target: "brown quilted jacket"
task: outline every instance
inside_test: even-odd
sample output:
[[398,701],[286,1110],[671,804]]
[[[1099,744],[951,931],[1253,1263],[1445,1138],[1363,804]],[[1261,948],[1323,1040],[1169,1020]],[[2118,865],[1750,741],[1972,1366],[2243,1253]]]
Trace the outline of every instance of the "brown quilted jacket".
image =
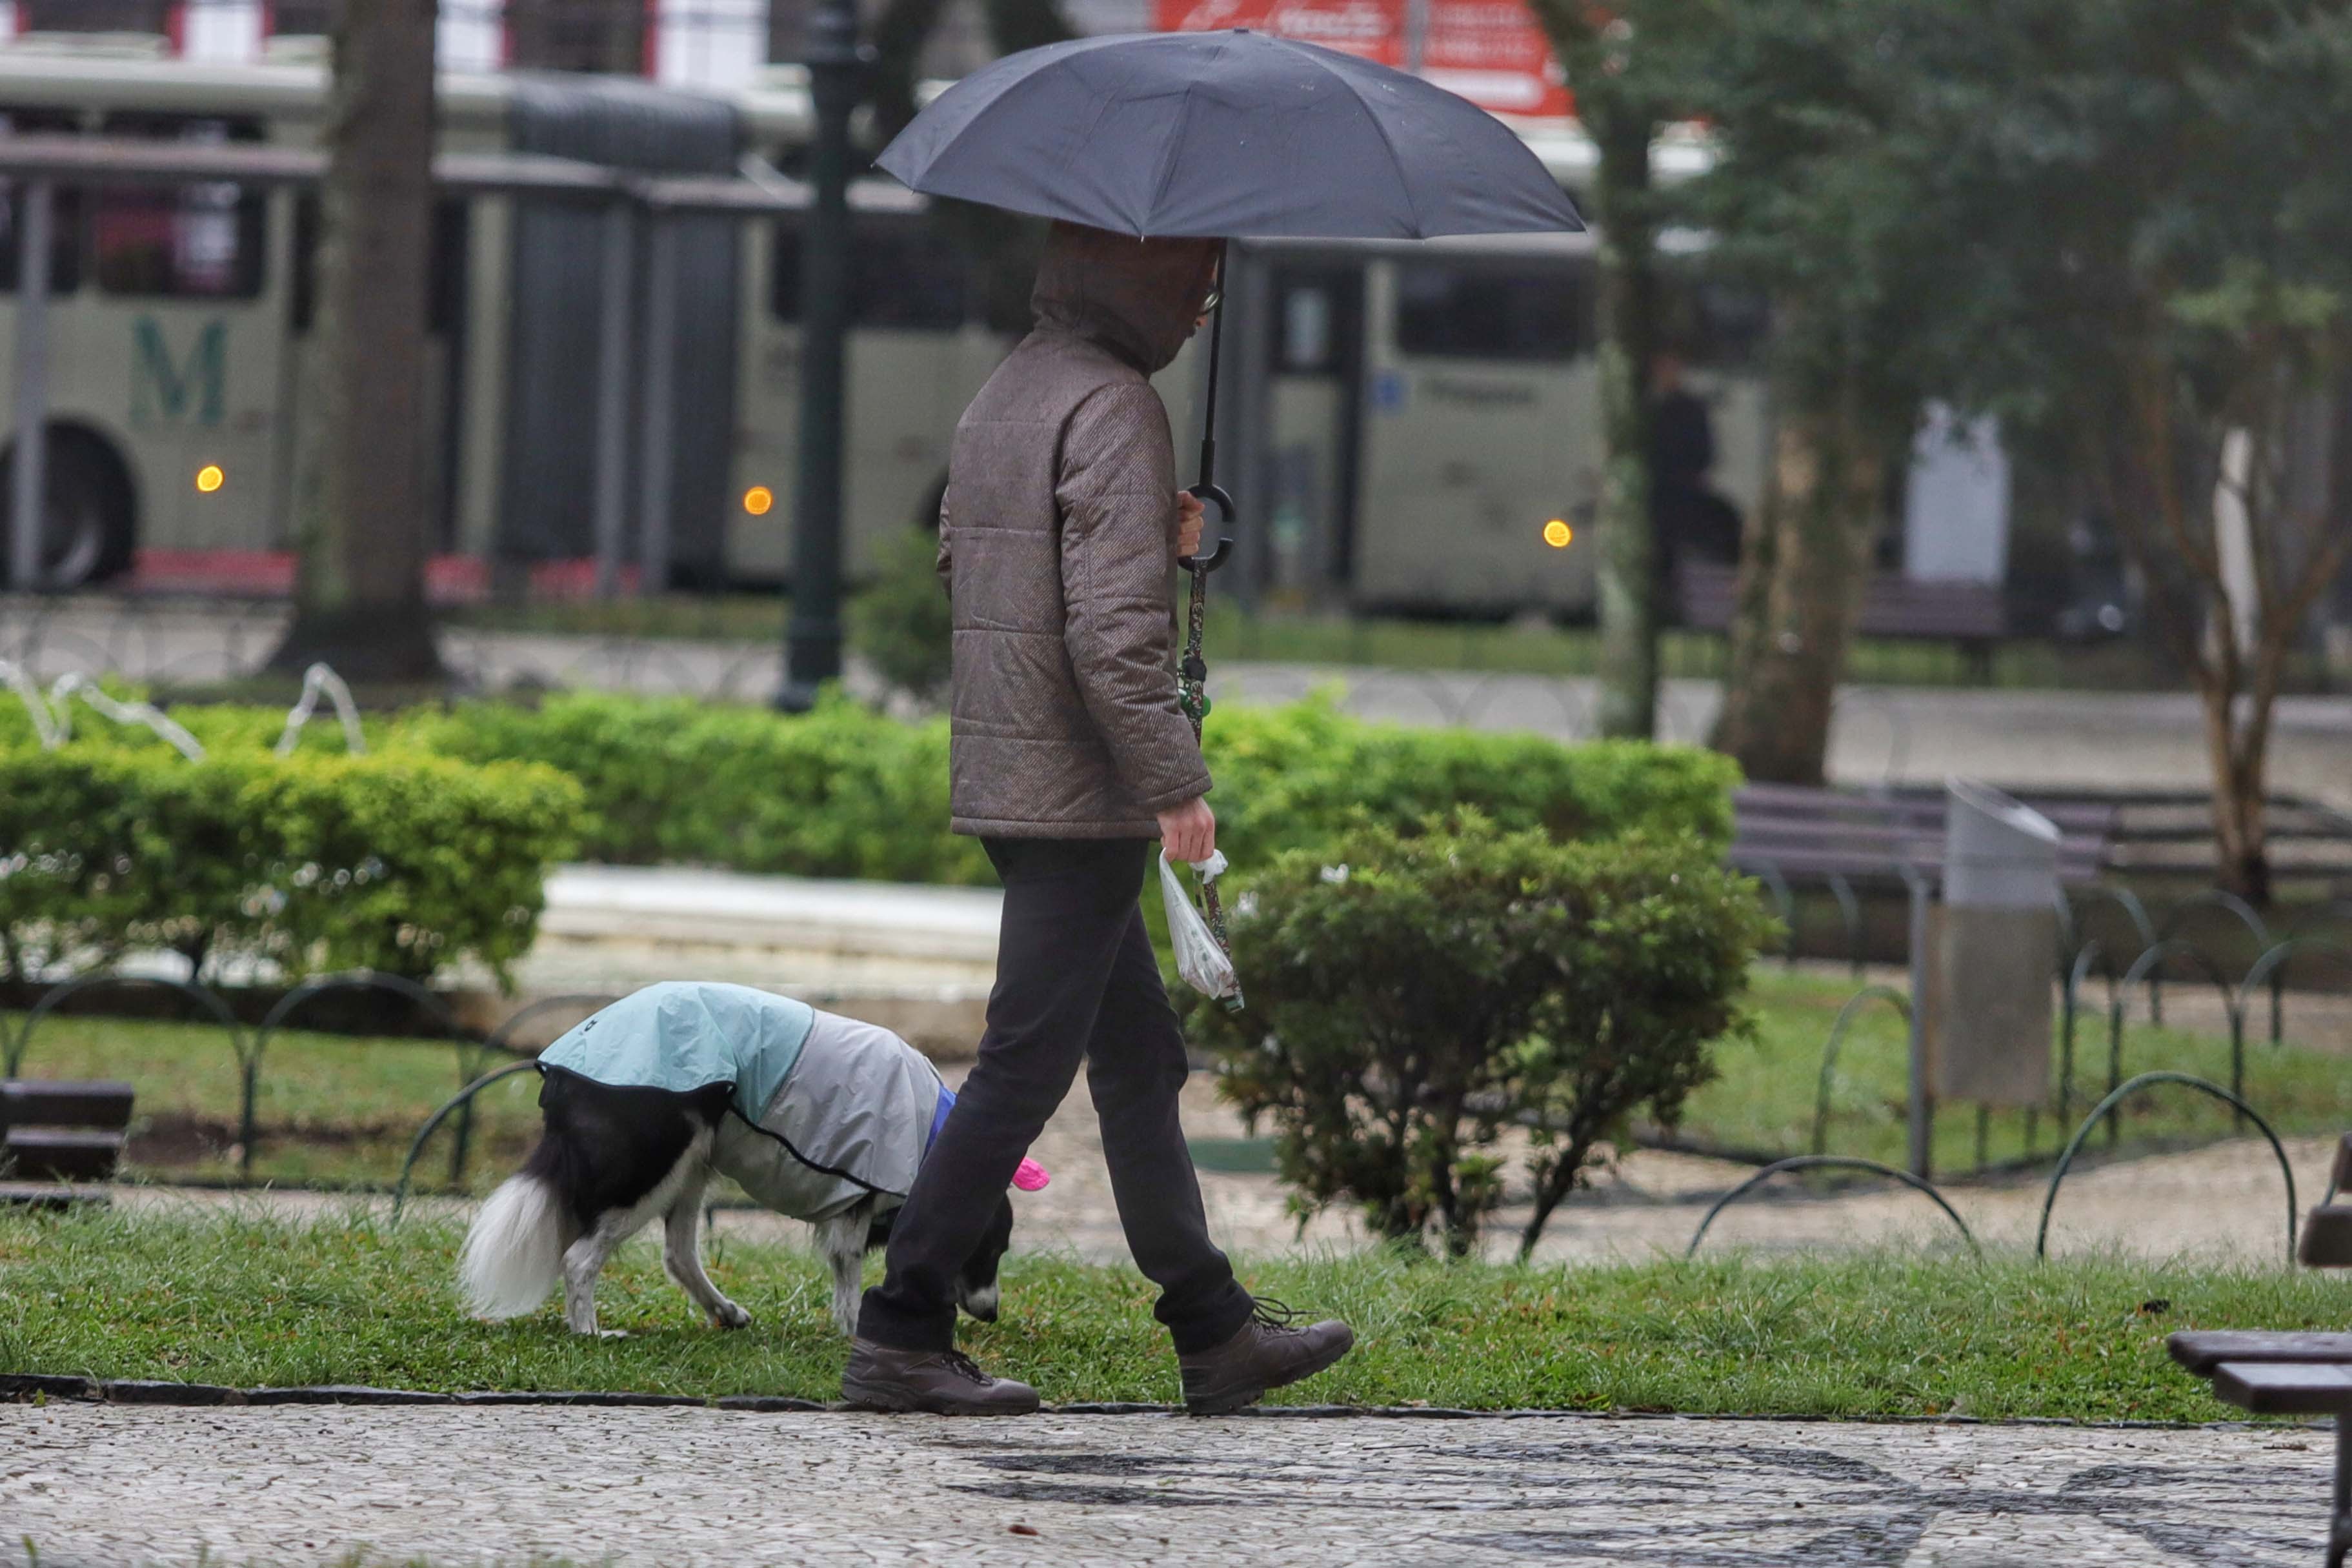
[[952,603],[951,816],[956,832],[1003,837],[1157,837],[1156,813],[1207,793],[1212,782],[1175,695],[1172,584],[1178,489],[1168,414],[1147,377],[1171,362],[1190,332],[1213,275],[1214,249],[1207,241],[1145,241],[1057,225],[1032,297],[1038,326],[998,368],[960,420],[951,449],[938,565]]

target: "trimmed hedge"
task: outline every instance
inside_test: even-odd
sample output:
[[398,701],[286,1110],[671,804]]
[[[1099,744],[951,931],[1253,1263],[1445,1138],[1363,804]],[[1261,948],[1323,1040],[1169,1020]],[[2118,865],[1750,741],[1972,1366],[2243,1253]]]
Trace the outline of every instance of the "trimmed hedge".
[[551,764],[581,782],[592,817],[583,852],[590,859],[616,863],[698,863],[750,871],[925,883],[988,884],[993,876],[977,843],[948,832],[947,730],[943,721],[908,725],[837,699],[791,719],[756,707],[718,707],[688,699],[566,692],[533,708],[485,700],[410,717],[399,741],[474,763],[523,757]]
[[[583,783],[593,818],[583,853],[619,863],[698,862],[755,872],[987,885],[993,878],[976,843],[948,832],[947,721],[906,724],[836,698],[799,718],[683,700],[568,692],[534,709],[486,701],[411,717],[397,741],[472,761],[525,757],[552,764]],[[1729,841],[1735,764],[1712,752],[1616,742],[1563,745],[1538,736],[1424,730],[1351,720],[1323,697],[1278,709],[1220,708],[1206,731],[1221,846],[1238,867],[1260,864],[1284,850],[1321,846],[1361,820],[1401,826],[1467,806],[1503,829],[1540,829],[1559,841],[1610,839],[1633,832],[1694,835],[1718,851]]]
[[16,976],[33,960],[107,959],[126,947],[162,946],[180,951],[200,968],[238,959],[267,959],[289,974],[360,966],[424,978],[449,961],[473,959],[500,976],[531,943],[547,867],[576,852],[583,818],[581,787],[551,768],[528,763],[478,766],[409,751],[358,758],[304,754],[279,760],[260,748],[226,746],[196,763],[162,747],[89,739],[54,752],[0,744],[0,958]]
[[[284,714],[256,706],[184,706],[172,715],[207,746],[207,761],[192,764],[148,731],[78,710],[72,743],[45,754],[17,704],[0,700],[0,960],[16,973],[28,955],[166,944],[201,963],[266,957],[293,973],[360,964],[418,975],[463,956],[499,972],[530,945],[546,867],[572,855],[614,863],[693,863],[808,876],[987,886],[993,876],[977,842],[948,832],[948,723],[903,723],[836,697],[800,718],[678,698],[564,692],[534,706],[480,700],[368,720],[370,755],[351,758],[331,719],[314,721],[289,759],[271,755]],[[1207,731],[1222,847],[1244,869],[1369,824],[1400,827],[1467,807],[1504,829],[1538,829],[1559,841],[1689,834],[1718,851],[1729,837],[1733,764],[1707,752],[1618,742],[1564,746],[1538,737],[1423,730],[1350,720],[1322,697],[1280,709],[1221,708]]]

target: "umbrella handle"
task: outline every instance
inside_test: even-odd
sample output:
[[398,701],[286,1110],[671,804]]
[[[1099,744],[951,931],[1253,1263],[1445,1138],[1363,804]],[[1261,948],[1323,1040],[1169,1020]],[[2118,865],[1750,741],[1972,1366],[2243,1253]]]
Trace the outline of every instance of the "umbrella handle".
[[[1220,537],[1214,549],[1204,557],[1180,557],[1177,563],[1185,570],[1207,573],[1219,569],[1230,555],[1234,542],[1230,537]],[[1189,492],[1205,504],[1213,503],[1218,508],[1220,523],[1230,523],[1235,510],[1233,499],[1223,487],[1213,482],[1192,486]]]

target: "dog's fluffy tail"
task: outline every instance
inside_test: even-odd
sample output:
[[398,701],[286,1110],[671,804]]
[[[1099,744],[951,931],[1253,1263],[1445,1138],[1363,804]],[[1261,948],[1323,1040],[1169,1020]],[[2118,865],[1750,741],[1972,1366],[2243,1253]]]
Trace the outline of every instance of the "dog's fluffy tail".
[[536,1309],[558,1282],[565,1241],[561,1203],[553,1186],[541,1175],[526,1171],[504,1182],[482,1205],[467,1237],[458,1264],[459,1284],[469,1311],[482,1319],[501,1320],[520,1316]]

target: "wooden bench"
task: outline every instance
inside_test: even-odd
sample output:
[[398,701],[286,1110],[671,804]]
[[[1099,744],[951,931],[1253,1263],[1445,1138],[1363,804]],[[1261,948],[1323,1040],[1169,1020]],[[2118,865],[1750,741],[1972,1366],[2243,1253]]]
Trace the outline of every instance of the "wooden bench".
[[[2167,1342],[2175,1360],[2192,1373],[2210,1380],[2216,1397],[2256,1415],[2334,1416],[2336,1435],[2336,1469],[2326,1560],[2327,1568],[2340,1568],[2352,1546],[2352,1332],[2268,1332],[2232,1331],[2176,1332]],[[2310,1212],[2298,1244],[2298,1260],[2310,1268],[2352,1268],[2352,1205],[2332,1201],[2352,1184],[2352,1134],[2339,1144],[2327,1203]]]
[[[1934,879],[1941,876],[1948,801],[1943,789],[1859,792],[1795,785],[1749,784],[1736,792],[1732,864],[1746,870],[1769,865],[1786,878],[1822,879],[1835,874],[1852,881],[1899,882],[1906,865]],[[2027,800],[2023,802],[2050,818],[2060,832],[2059,877],[2063,884],[2095,882],[2105,868],[2115,816],[2113,808],[2092,803]]]
[[[1796,888],[1824,885],[1837,900],[1845,931],[1848,958],[1857,965],[1863,961],[1864,919],[1859,892],[1900,890],[1907,886],[1906,872],[1939,884],[1943,870],[1947,796],[1941,788],[1858,792],[1791,785],[1751,784],[1736,791],[1734,838],[1726,857],[1732,868],[1763,879],[1785,920],[1794,921]],[[2095,803],[2061,802],[2045,810],[2061,831],[2057,867],[2061,884],[2080,885],[2098,881],[2106,868],[2114,812]],[[2043,810],[2042,802],[2029,799],[2026,804]]]
[[[1993,647],[2010,630],[2001,590],[1996,585],[1971,582],[1916,580],[1893,573],[1874,573],[1866,582],[1855,627],[1859,635],[1881,638],[1949,642],[1959,647],[1972,676],[1982,683],[1991,679]],[[1727,631],[1736,615],[1737,568],[1712,563],[1687,561],[1676,564],[1673,583],[1673,604],[1682,625],[1693,630]]]
[[0,1079],[0,1202],[50,1206],[104,1200],[104,1194],[89,1190],[87,1184],[109,1182],[119,1166],[133,1107],[133,1087],[120,1081],[63,1081]]

